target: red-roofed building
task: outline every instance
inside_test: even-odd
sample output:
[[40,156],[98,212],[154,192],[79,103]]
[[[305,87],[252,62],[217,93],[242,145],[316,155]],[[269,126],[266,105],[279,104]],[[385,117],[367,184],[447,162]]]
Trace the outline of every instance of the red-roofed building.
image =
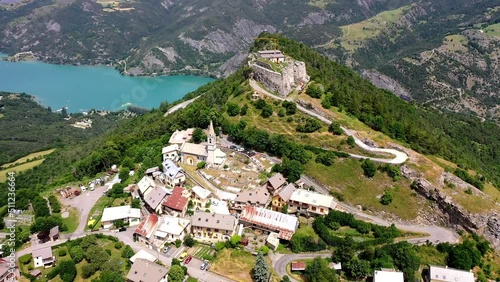
[[137,228],[135,229],[134,234],[135,239],[141,243],[142,244],[149,245],[153,245],[154,241],[154,234],[156,229],[158,225],[159,220],[158,216],[154,214],[150,214],[145,220],[141,222]]
[[173,216],[183,217],[186,211],[189,198],[189,193],[186,189],[179,187],[175,187],[171,195],[166,198],[162,204],[164,211],[169,214]]
[[292,262],[291,269],[293,271],[304,271],[306,268],[306,262],[302,261],[297,261],[299,262]]

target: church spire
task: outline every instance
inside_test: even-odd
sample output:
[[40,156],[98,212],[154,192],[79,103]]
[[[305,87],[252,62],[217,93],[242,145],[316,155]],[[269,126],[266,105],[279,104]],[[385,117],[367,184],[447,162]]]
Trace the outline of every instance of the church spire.
[[209,130],[208,134],[214,136],[215,136],[215,133],[212,120],[210,120]]

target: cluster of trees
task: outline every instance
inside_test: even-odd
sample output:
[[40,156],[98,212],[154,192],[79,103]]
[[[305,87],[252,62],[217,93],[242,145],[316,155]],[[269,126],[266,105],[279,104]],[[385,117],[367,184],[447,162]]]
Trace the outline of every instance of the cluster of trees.
[[296,131],[306,133],[311,133],[321,129],[322,125],[322,123],[318,120],[314,118],[306,118],[305,121],[297,125],[296,130]]
[[306,269],[304,274],[308,281],[313,282],[335,282],[339,281],[334,269],[329,269],[327,261],[319,257],[315,257],[311,263],[307,264]]
[[[330,97],[331,105],[342,108],[349,114],[356,117],[376,131],[380,131],[393,138],[406,143],[413,149],[425,154],[432,154],[439,155],[453,162],[466,165],[478,170],[500,187],[500,167],[496,164],[499,157],[500,139],[500,128],[495,124],[488,122],[482,122],[477,118],[445,112],[439,112],[429,108],[425,108],[406,102],[387,91],[377,88],[373,85],[348,68],[326,58],[308,47],[276,34],[264,33],[260,36],[276,39],[282,51],[298,60],[304,61],[311,79],[323,85],[326,92],[333,93]],[[263,44],[262,40],[256,40],[251,51],[258,50]]]
[[377,167],[375,163],[372,160],[368,159],[364,159],[362,162],[361,166],[366,177],[370,178],[374,177],[377,171]]
[[441,252],[447,254],[447,265],[454,268],[466,270],[467,271],[472,269],[476,266],[481,265],[481,259],[490,249],[489,243],[485,240],[480,238],[475,234],[473,234],[473,238],[465,241],[459,244],[454,245],[447,243],[441,243],[437,245],[437,250]]
[[49,203],[51,207],[52,212],[55,213],[60,213],[61,211],[61,206],[56,196],[52,195],[51,194],[48,198]]
[[340,135],[344,132],[343,131],[340,126],[340,123],[336,122],[333,122],[329,125],[328,130],[328,131],[336,135]]

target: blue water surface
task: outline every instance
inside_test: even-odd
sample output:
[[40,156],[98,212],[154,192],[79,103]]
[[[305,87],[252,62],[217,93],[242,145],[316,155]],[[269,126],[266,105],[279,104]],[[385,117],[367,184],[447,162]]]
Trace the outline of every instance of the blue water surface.
[[213,80],[212,78],[196,76],[181,76],[133,77],[120,75],[118,71],[109,66],[74,66],[49,64],[37,61],[21,62],[14,62],[0,61],[0,91],[21,93],[22,92],[35,96],[43,106],[50,107],[54,110],[64,107],[68,107],[68,112],[74,112],[87,111],[91,109],[104,110],[119,110],[129,104],[147,108],[158,108],[161,102],[166,100],[170,102],[180,99],[186,94]]

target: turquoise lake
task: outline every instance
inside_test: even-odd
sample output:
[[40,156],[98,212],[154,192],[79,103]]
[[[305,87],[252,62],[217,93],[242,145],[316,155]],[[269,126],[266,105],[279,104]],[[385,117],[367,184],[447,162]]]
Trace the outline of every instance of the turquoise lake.
[[118,110],[124,108],[127,103],[137,106],[148,108],[158,108],[163,100],[171,102],[182,98],[186,94],[215,79],[196,76],[169,76],[147,77],[134,77],[122,76],[113,67],[101,66],[78,66],[56,65],[33,61],[27,62],[12,62],[0,61],[0,91],[21,93],[22,92],[35,96],[40,103],[46,107],[50,106],[54,110],[64,107],[68,107],[68,112],[74,112],[87,111],[91,109],[104,110]]

